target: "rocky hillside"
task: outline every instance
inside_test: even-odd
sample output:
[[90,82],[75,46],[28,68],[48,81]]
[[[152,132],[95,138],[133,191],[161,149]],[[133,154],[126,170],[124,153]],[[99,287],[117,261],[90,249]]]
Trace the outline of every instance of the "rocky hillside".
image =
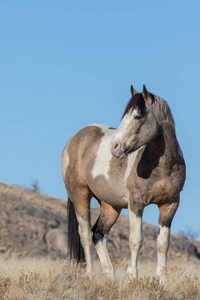
[[[50,255],[54,257],[60,256],[65,257],[67,254],[67,227],[66,223],[67,207],[67,202],[59,199],[35,192],[35,191],[11,185],[7,185],[0,183],[0,253],[7,253],[14,252],[21,256],[45,256]],[[128,218],[124,216],[120,216],[118,220],[112,229],[109,236],[108,247],[112,259],[121,259],[128,260],[130,255],[129,250],[128,235],[129,231]],[[200,242],[194,241],[178,235],[172,235],[169,255],[169,260],[186,260],[199,261],[200,257]],[[139,259],[154,261],[156,260],[156,249],[157,227],[144,223],[143,229],[144,239],[143,246],[140,252]],[[98,209],[92,209],[92,222],[94,223],[98,216]],[[93,248],[94,259],[96,255]]]

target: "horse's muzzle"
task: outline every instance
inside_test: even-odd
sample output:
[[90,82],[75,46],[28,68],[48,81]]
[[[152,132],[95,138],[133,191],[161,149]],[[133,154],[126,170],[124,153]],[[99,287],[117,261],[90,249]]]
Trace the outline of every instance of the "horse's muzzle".
[[111,142],[110,150],[113,156],[121,158],[124,157],[124,150],[122,145],[118,142],[112,141],[114,142]]

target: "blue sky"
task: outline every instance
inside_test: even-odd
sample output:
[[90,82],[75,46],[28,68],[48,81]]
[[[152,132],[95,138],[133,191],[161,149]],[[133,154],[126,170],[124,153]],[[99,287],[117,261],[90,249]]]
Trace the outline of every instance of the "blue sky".
[[[199,93],[200,73],[200,2],[196,0],[192,1],[123,1],[50,1],[11,1],[0,1],[0,109],[0,182],[30,187],[33,180],[37,179],[43,193],[66,199],[66,194],[62,178],[60,161],[62,150],[69,138],[84,126],[94,123],[100,123],[118,127],[124,109],[130,97],[130,87],[131,83],[140,92],[144,83],[149,91],[164,98],[170,106],[175,119],[177,135],[184,154],[187,166],[187,178],[184,190],[181,194],[181,204],[172,224],[172,232],[177,233],[186,226],[200,232],[199,172],[200,160],[199,150],[200,142],[199,128],[200,98]],[[151,206],[145,209],[144,221],[158,225],[158,207]]]

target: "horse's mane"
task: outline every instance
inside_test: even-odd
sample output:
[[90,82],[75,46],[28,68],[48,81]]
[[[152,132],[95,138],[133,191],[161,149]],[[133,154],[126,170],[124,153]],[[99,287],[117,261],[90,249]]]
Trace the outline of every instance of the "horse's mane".
[[175,122],[171,112],[170,108],[165,100],[157,96],[154,96],[155,100],[154,104],[159,112],[159,114],[162,118],[162,121],[165,121],[175,129]]

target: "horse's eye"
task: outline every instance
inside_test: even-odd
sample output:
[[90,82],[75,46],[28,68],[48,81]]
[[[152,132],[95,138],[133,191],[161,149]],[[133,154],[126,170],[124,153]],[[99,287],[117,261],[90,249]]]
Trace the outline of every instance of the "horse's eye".
[[141,119],[141,116],[137,115],[133,118],[137,120]]

